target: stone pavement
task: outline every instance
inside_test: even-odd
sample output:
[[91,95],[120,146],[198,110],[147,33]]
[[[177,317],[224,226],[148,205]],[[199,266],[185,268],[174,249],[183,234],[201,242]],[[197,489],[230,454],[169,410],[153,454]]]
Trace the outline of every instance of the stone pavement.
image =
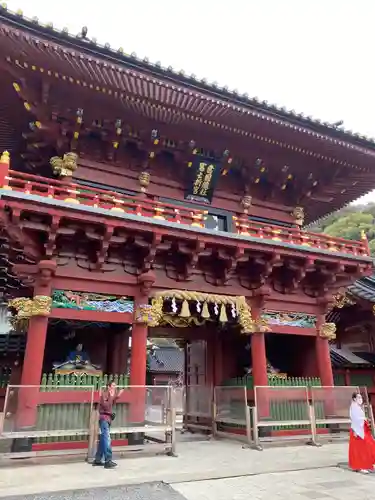
[[121,487],[107,488],[100,488],[85,490],[66,491],[58,493],[36,494],[38,495],[3,497],[6,500],[187,500],[170,486],[162,483],[149,483],[147,484]]
[[[337,463],[346,461],[347,451],[347,443],[327,444],[320,448],[305,446],[292,446],[266,449],[262,452],[242,448],[240,443],[226,441],[180,442],[177,458],[162,456],[135,457],[120,459],[118,469],[110,470],[94,468],[84,462],[68,463],[58,462],[52,465],[27,461],[12,461],[10,466],[3,465],[0,470],[0,498],[18,494],[22,499],[28,494],[63,491],[68,488],[73,490],[135,485],[147,483],[166,483],[181,489],[181,493],[189,498],[197,499],[188,491],[196,482],[196,488],[205,488],[209,481],[221,479],[227,481],[244,481],[247,490],[246,480],[250,486],[253,481],[262,481],[266,485],[281,484],[282,479],[288,476],[282,474],[278,483],[276,473],[294,471],[313,471],[313,469],[323,469],[322,474],[328,470],[333,474],[349,475],[349,480],[358,481],[356,474],[336,469]],[[358,475],[360,482],[375,480],[375,477],[367,478]],[[275,480],[266,479],[271,472]],[[45,495],[38,498],[53,498]],[[212,491],[210,484],[206,491]],[[217,486],[223,481],[216,481]]]
[[218,480],[192,482],[173,485],[174,489],[180,493],[188,500],[284,500],[352,500],[356,498],[363,500],[373,500],[375,496],[375,474],[366,476],[335,467],[320,469],[314,469],[284,473],[275,473]]

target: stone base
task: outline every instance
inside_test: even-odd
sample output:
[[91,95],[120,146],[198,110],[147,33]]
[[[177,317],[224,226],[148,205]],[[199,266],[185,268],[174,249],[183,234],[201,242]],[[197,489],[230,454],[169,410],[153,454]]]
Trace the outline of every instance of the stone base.
[[144,433],[130,433],[132,434],[128,434],[128,445],[130,446],[139,445],[143,445],[144,443]]
[[32,450],[33,438],[15,438],[17,439],[13,439],[11,447],[11,452],[14,453],[20,453],[31,452]]

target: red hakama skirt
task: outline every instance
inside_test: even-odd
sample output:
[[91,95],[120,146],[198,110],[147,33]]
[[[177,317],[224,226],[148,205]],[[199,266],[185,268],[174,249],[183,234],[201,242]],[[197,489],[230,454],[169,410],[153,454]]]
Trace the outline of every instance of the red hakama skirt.
[[355,436],[352,430],[350,430],[349,453],[349,467],[353,470],[372,470],[375,464],[375,441],[372,435],[369,425],[366,421],[364,424],[364,440],[358,436]]

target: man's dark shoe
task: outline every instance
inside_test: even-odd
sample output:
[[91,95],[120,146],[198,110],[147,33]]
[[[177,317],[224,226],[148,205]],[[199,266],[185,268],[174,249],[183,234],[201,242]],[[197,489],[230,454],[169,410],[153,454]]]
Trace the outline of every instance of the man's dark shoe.
[[92,464],[92,466],[103,466],[106,465],[102,462],[95,460],[94,460]]
[[112,461],[109,461],[104,464],[104,468],[109,469],[111,469],[117,467],[117,463],[116,463]]

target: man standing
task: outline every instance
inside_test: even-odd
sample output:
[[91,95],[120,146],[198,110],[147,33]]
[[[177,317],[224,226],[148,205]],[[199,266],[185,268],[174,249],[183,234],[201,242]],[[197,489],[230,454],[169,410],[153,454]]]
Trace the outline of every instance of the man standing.
[[[99,406],[99,418],[100,436],[97,450],[93,465],[94,466],[104,466],[104,468],[110,469],[116,467],[116,463],[112,461],[112,452],[110,430],[111,424],[115,417],[113,410],[113,406],[124,390],[116,391],[116,385],[113,381],[108,383],[106,389],[101,396]],[[102,460],[104,456],[104,464]]]

